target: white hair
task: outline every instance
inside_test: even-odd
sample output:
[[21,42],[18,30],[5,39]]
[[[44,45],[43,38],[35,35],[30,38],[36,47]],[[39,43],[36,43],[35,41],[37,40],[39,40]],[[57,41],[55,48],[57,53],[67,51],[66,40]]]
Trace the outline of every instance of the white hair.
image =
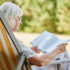
[[23,13],[20,7],[15,4],[11,2],[6,2],[0,6],[0,10],[1,10],[9,25],[12,26],[13,24],[12,23],[18,15],[19,16],[21,17],[23,14]]

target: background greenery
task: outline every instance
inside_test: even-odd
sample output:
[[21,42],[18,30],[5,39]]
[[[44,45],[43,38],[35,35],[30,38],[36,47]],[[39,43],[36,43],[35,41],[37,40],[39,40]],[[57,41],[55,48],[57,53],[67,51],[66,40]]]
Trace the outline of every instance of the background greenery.
[[70,0],[0,0],[0,5],[7,1],[10,1],[15,3],[20,6],[24,14],[22,17],[22,22],[23,22],[21,26],[20,24],[20,28],[19,31],[32,32],[40,33],[44,31],[45,30],[46,30],[53,33],[68,34],[70,34]]

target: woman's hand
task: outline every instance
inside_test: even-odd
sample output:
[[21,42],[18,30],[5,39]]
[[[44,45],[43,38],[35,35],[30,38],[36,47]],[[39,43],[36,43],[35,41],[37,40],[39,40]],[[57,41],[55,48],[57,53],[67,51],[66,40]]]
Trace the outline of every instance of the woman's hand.
[[64,43],[57,46],[58,50],[59,48],[59,53],[61,53],[65,51],[66,47],[67,44],[68,46],[68,43]]
[[39,46],[34,46],[30,48],[36,53],[40,54],[40,51],[36,48]]

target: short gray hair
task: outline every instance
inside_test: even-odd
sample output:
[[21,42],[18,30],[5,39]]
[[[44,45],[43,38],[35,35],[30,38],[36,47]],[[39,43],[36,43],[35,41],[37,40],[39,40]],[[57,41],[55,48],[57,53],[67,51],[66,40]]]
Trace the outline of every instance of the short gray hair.
[[0,10],[1,10],[9,25],[12,25],[12,21],[18,16],[20,16],[20,18],[23,14],[23,13],[20,7],[15,4],[11,2],[6,2],[0,6]]

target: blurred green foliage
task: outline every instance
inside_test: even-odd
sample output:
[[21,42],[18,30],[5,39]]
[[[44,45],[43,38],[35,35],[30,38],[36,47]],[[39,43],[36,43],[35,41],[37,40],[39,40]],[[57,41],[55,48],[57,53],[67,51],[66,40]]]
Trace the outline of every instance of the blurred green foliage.
[[7,1],[11,1],[15,3],[20,6],[23,12],[22,20],[22,24],[20,26],[19,31],[32,32],[36,32],[40,33],[44,31],[45,30],[46,30],[53,33],[69,34],[70,34],[70,0],[1,0],[0,5],[4,2]]

